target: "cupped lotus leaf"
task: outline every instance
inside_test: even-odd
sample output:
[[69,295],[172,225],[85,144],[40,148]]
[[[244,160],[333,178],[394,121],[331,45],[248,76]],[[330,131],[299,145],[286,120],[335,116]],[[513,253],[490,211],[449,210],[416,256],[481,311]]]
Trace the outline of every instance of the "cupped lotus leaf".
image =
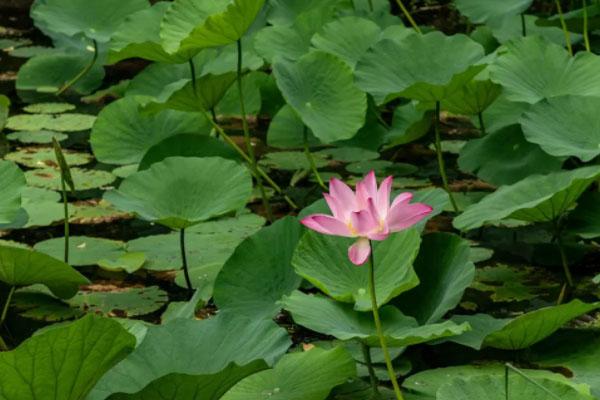
[[273,318],[281,309],[277,302],[281,297],[290,293],[300,285],[301,279],[295,272],[291,264],[292,257],[303,230],[296,218],[286,217],[259,231],[242,242],[223,266],[217,278],[214,288],[214,301],[221,311],[230,311],[257,318]]
[[[296,323],[314,331],[333,336],[341,340],[361,340],[374,347],[379,347],[380,343],[371,313],[355,311],[351,305],[342,303],[320,296],[309,295],[296,291],[289,296],[285,296],[281,302],[285,310],[289,311]],[[451,336],[459,335],[470,329],[468,324],[458,325],[450,321],[434,324],[419,325],[415,319],[403,314],[393,306],[385,306],[380,310],[384,336],[389,346],[400,347],[413,345]]]
[[525,12],[530,7],[534,0],[506,0],[502,2],[498,2],[494,0],[455,0],[454,3],[457,9],[473,23],[478,24],[483,24],[512,15],[517,16]]
[[496,100],[501,93],[502,89],[500,85],[496,84],[489,80],[479,80],[475,79],[467,83],[454,93],[447,98],[442,103],[442,107],[452,113],[464,115],[476,115],[482,113]]
[[171,374],[167,375],[152,382],[139,392],[132,394],[115,394],[109,397],[109,400],[219,400],[234,385],[246,377],[266,369],[267,365],[261,360],[257,360],[242,366],[232,363],[218,373],[205,375]]
[[273,400],[325,400],[333,388],[356,376],[356,367],[355,362],[348,351],[341,347],[337,347],[330,350],[315,348],[305,352],[287,354],[277,363],[273,369],[262,371],[248,377],[235,384],[220,400],[258,400],[267,398]]
[[137,214],[140,218],[167,226],[173,229],[183,229],[204,221],[242,208],[251,196],[252,182],[250,174],[246,168],[233,161],[217,157],[196,158],[192,157],[169,157],[161,162],[154,164],[148,169],[129,176],[121,184],[119,189],[105,194],[105,199],[119,209]]
[[194,134],[207,134],[211,131],[204,115],[196,113],[189,113],[171,110],[166,110],[153,115],[146,114],[141,111],[139,102],[132,98],[126,97],[110,104],[101,111],[91,133],[90,141],[94,154],[99,161],[115,164],[126,164],[137,163],[141,160],[148,149],[166,138],[183,133]]
[[575,95],[600,97],[600,76],[596,73],[600,67],[600,57],[589,53],[580,53],[573,57],[561,46],[550,43],[537,36],[529,36],[506,44],[504,49],[500,51],[497,59],[489,67],[491,80],[504,86],[506,98],[511,101],[534,104],[544,99],[567,95]]
[[519,374],[509,371],[506,379],[502,376],[476,376],[468,378],[459,378],[442,385],[437,392],[436,400],[478,400],[482,399],[495,400],[504,400],[508,397],[512,400],[546,400],[550,398],[570,400],[593,400],[592,396],[584,394],[567,384],[548,379],[533,379],[528,376],[524,377]]
[[335,55],[342,59],[352,68],[354,68],[359,59],[367,52],[367,50],[379,40],[382,31],[376,23],[368,19],[350,16],[337,19],[323,26],[321,30],[311,38],[311,43],[315,48]]
[[45,129],[62,132],[71,132],[88,130],[92,127],[96,119],[94,115],[69,113],[55,115],[45,114],[20,114],[9,117],[6,127],[13,130],[22,131],[41,130]]
[[572,319],[594,310],[600,308],[600,303],[584,303],[579,300],[572,300],[571,302],[564,304],[542,308],[519,316],[513,319],[501,329],[486,336],[483,343],[483,347],[491,347],[509,350],[515,350],[527,348],[551,335]]
[[53,139],[55,139],[60,142],[66,140],[68,137],[68,135],[58,132],[49,131],[45,130],[40,130],[36,131],[17,131],[6,135],[7,139],[13,141],[18,141],[25,144],[45,144],[52,143]]
[[454,225],[457,229],[464,230],[475,229],[488,223],[508,218],[532,222],[548,222],[554,220],[562,215],[573,206],[579,197],[600,175],[600,166],[590,166],[573,170],[556,172],[545,175],[532,175],[514,184],[501,187],[495,192],[485,197],[478,203],[470,206],[454,220]]
[[600,98],[577,96],[562,96],[545,100],[533,105],[522,117],[520,121],[526,139],[530,142],[538,144],[546,153],[560,157],[575,156],[585,162],[590,161],[600,154],[600,117],[597,110],[600,106]]
[[402,294],[395,302],[405,314],[415,317],[422,324],[435,323],[460,302],[464,292],[474,279],[475,269],[473,263],[469,261],[470,247],[468,242],[455,235],[444,233],[436,233],[425,236],[414,264],[414,268],[420,282],[416,288]]
[[205,48],[219,47],[233,43],[240,39],[251,26],[264,4],[264,0],[231,0],[218,2],[203,0],[175,0],[166,12],[162,21],[160,34],[164,48],[171,54],[180,53],[193,55]]
[[160,162],[169,157],[179,156],[184,157],[195,157],[199,158],[206,157],[220,157],[232,160],[240,160],[239,154],[229,146],[214,137],[201,135],[182,134],[167,138],[150,148],[146,153],[140,162],[138,170],[145,170],[155,163]]
[[129,14],[148,8],[150,3],[146,0],[130,0],[126,1],[116,0],[90,0],[83,2],[76,0],[47,0],[38,2],[36,6],[32,8],[31,15],[37,26],[44,31],[72,36],[83,34],[90,39],[100,42],[108,42],[112,34]]
[[[64,86],[78,75],[90,62],[92,57],[92,53],[79,55],[53,54],[37,56],[30,59],[20,68],[17,78],[16,87],[18,91],[33,91],[41,93],[53,93],[57,92]],[[69,90],[73,91],[78,94],[88,94],[92,92],[100,86],[104,77],[104,69],[100,63],[95,63],[89,72],[71,86]]]
[[4,378],[0,381],[0,391],[5,400],[77,400],[84,399],[102,375],[127,355],[135,346],[135,338],[124,329],[119,323],[109,319],[89,315],[75,322],[55,328],[26,340],[14,350],[0,353],[0,370]]
[[25,177],[20,168],[12,162],[8,161],[0,160],[0,181],[2,184],[0,191],[0,223],[3,224],[12,222],[18,214],[21,208],[21,193],[26,184]]
[[170,4],[169,2],[157,2],[150,8],[138,11],[127,16],[112,36],[109,46],[108,63],[115,63],[124,59],[137,57],[157,62],[172,63],[183,63],[187,61],[186,57],[169,54],[162,46],[160,35],[160,25],[164,15]]
[[[339,301],[350,303],[354,303],[354,308],[359,311],[366,311],[371,310],[371,305],[368,287],[368,268],[358,268],[348,260],[348,247],[357,239],[351,239],[324,235],[309,230],[302,238],[295,252],[292,263],[297,273],[330,296]],[[378,305],[383,305],[400,294],[418,285],[419,281],[412,264],[417,255],[420,243],[419,233],[414,229],[409,229],[392,235],[385,241],[375,242],[373,251],[375,262],[375,282]]]
[[175,373],[193,375],[215,374],[227,367],[231,363],[245,365],[256,360],[263,360],[270,366],[285,353],[291,343],[285,330],[277,326],[273,321],[263,320],[254,320],[241,316],[223,313],[205,320],[176,319],[166,324],[149,328],[142,343],[126,358],[105,375],[101,379],[88,398],[90,400],[102,400],[114,393],[136,393],[158,378]]
[[[504,91],[498,98],[485,112],[483,116],[486,132],[491,133],[515,124],[520,119],[524,112],[528,110],[531,106],[531,104],[520,102],[514,102],[507,99]],[[473,117],[473,124],[479,123]]]
[[357,86],[371,94],[380,105],[400,96],[423,101],[441,101],[448,97],[478,74],[485,66],[476,64],[484,55],[483,47],[463,34],[446,36],[438,31],[422,35],[410,35],[399,42],[389,39],[383,39],[372,47],[358,62],[356,69]]
[[58,114],[77,109],[75,105],[69,103],[49,102],[47,103],[41,103],[31,104],[24,107],[23,111],[30,113],[54,114]]
[[149,314],[161,308],[164,304],[168,302],[168,294],[156,286],[120,288],[114,287],[104,287],[100,286],[100,290],[81,290],[72,298],[67,301],[69,305],[82,311],[107,316],[132,317]]
[[74,295],[81,286],[90,282],[85,277],[65,263],[47,255],[42,253],[26,249],[4,246],[0,246],[0,281],[12,286],[24,286],[39,283],[44,285],[50,289],[54,295],[63,298],[68,298]]
[[[108,185],[115,181],[116,177],[109,172],[100,170],[83,169],[79,168],[69,168],[77,191],[81,191],[100,188]],[[38,168],[38,169],[26,171],[25,175],[28,185],[36,187],[59,191],[61,190],[61,174],[59,169],[51,168]]]
[[482,179],[496,185],[512,184],[526,178],[532,174],[546,174],[560,170],[563,160],[551,156],[545,152],[537,145],[526,141],[519,125],[512,125],[491,133],[479,139],[471,140],[461,149],[458,164],[461,170],[475,174]]
[[[85,266],[96,265],[100,259],[117,257],[125,254],[125,246],[124,242],[108,239],[84,236],[71,236],[69,243],[70,264],[74,266]],[[56,258],[61,258],[64,253],[64,238],[53,238],[36,243],[34,247],[35,250],[49,255]]]
[[354,85],[352,73],[349,67],[341,60],[335,56],[319,51],[315,51],[304,56],[295,63],[279,60],[273,65],[273,72],[276,78],[278,86],[287,102],[298,114],[306,126],[310,128],[315,136],[326,143],[352,138],[364,124],[367,107],[366,95]]
[[[54,149],[49,147],[25,147],[5,155],[5,159],[9,160],[30,168],[58,168],[59,166]],[[63,150],[62,152],[66,161],[68,166],[78,166],[88,164],[93,160],[93,156],[91,154],[69,150]]]

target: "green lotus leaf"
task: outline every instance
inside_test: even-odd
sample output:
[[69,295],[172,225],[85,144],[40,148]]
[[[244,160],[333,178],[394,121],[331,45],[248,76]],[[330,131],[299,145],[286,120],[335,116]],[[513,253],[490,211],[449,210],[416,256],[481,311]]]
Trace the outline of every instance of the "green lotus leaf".
[[[115,258],[125,254],[125,246],[124,242],[108,239],[84,236],[71,236],[69,243],[69,260],[70,264],[77,267],[84,266],[97,265],[99,260],[106,258]],[[60,237],[46,240],[37,243],[34,247],[35,250],[49,255],[55,258],[61,258],[64,252],[64,238]]]
[[377,151],[373,151],[366,149],[355,147],[337,147],[333,148],[327,148],[316,152],[313,154],[320,156],[324,156],[333,160],[348,163],[352,162],[367,161],[378,159],[380,155]]
[[292,257],[303,230],[296,218],[286,217],[259,231],[242,242],[223,266],[216,280],[214,287],[214,300],[220,310],[234,312],[255,318],[273,318],[281,309],[277,302],[281,297],[290,293],[300,285],[301,279],[295,272],[291,264]]
[[452,113],[464,115],[476,115],[482,113],[498,98],[502,90],[501,86],[489,80],[477,80],[476,79],[467,83],[454,93],[447,98],[442,103],[442,107]]
[[[302,120],[290,105],[286,104],[274,116],[269,125],[267,136],[267,144],[272,147],[288,149],[293,148],[302,148],[304,144],[304,132],[305,126]],[[308,137],[307,139],[309,146],[315,146],[321,142],[316,138],[308,128]]]
[[179,156],[186,157],[220,157],[232,160],[238,160],[241,158],[238,153],[229,146],[217,139],[210,136],[183,134],[170,137],[165,139],[148,150],[140,162],[138,170],[142,171],[147,169],[153,164],[160,162],[169,157]]
[[416,107],[416,102],[411,102],[404,105],[397,107],[394,111],[391,129],[386,134],[385,139],[387,144],[386,147],[392,147],[412,142],[426,135],[430,130],[433,119],[430,113],[427,110]]
[[[10,223],[5,225],[0,225],[2,229],[10,229],[27,228],[41,226],[48,226],[56,222],[64,220],[64,210],[63,205],[58,203],[60,200],[60,194],[50,190],[26,186],[21,190],[22,200],[22,209]],[[62,253],[58,258],[62,258]]]
[[257,360],[243,366],[239,366],[234,363],[229,365],[218,373],[203,375],[171,374],[165,376],[154,381],[138,392],[134,394],[116,394],[109,397],[109,400],[219,400],[234,385],[246,377],[266,369],[267,365],[261,360]]
[[53,139],[55,139],[60,142],[66,140],[68,137],[68,135],[58,132],[49,131],[45,130],[40,130],[36,131],[19,131],[13,132],[5,136],[7,139],[13,141],[18,141],[25,144],[45,144],[52,143]]
[[312,37],[311,42],[315,48],[337,56],[346,62],[352,68],[354,68],[359,59],[367,52],[367,50],[379,40],[381,34],[381,30],[377,24],[367,19],[350,16],[337,19],[323,26],[321,30]]
[[[566,39],[562,28],[550,26],[540,26],[536,23],[541,19],[536,15],[526,15],[522,16],[509,16],[489,22],[487,26],[491,29],[493,36],[502,44],[523,37],[523,17],[525,21],[525,29],[527,36],[539,36],[550,42],[554,43],[561,46],[566,46]],[[582,36],[575,33],[570,33],[569,37],[572,44],[576,44],[581,40]]]
[[[279,152],[268,153],[260,160],[260,164],[269,168],[292,171],[305,170],[309,170],[311,167],[305,153],[298,151],[283,151]],[[315,165],[318,168],[328,165],[328,161],[322,156],[313,154]]]
[[47,103],[41,103],[31,104],[24,107],[23,111],[34,114],[38,113],[47,114],[58,114],[77,109],[75,105],[68,103],[49,102]]
[[75,322],[54,328],[42,334],[36,335],[26,340],[14,350],[0,353],[0,368],[4,378],[0,383],[0,389],[5,400],[35,400],[39,399],[58,400],[75,400],[85,398],[101,376],[130,352],[135,347],[135,338],[113,320],[90,315]]
[[320,14],[332,14],[335,8],[341,0],[273,0],[269,2],[269,6],[267,19],[270,24],[275,26],[286,25],[291,25],[300,17],[304,14],[312,11],[316,11]]
[[[587,29],[590,31],[598,29],[600,25],[600,10],[596,5],[588,4],[586,9],[582,8],[573,9],[572,11],[564,12],[562,16],[569,32],[583,33],[585,28],[584,21],[587,16]],[[536,20],[536,24],[541,27],[554,27],[562,29],[562,24],[560,15],[556,14],[548,18],[539,18]]]
[[[362,340],[370,346],[379,347],[380,343],[371,313],[355,311],[351,305],[340,303],[324,297],[304,294],[296,290],[289,296],[284,297],[281,303],[285,309],[291,313],[295,322],[311,330],[335,337],[342,340]],[[422,343],[460,334],[470,329],[468,324],[457,325],[450,321],[436,324],[429,324],[420,326],[414,318],[405,315],[393,306],[385,306],[380,310],[384,336],[388,344],[393,347],[402,347]]]
[[8,97],[4,95],[0,95],[0,133],[4,128],[8,119],[9,111],[11,102],[9,98]]
[[330,392],[335,387],[356,376],[356,369],[355,362],[347,351],[340,347],[329,350],[315,348],[306,352],[294,353],[286,355],[277,363],[273,369],[262,371],[248,377],[235,384],[220,400],[257,400],[262,398],[296,400],[325,400]]
[[285,330],[277,326],[273,321],[261,320],[254,320],[241,316],[224,313],[205,320],[177,319],[163,325],[149,327],[143,341],[131,354],[103,376],[88,398],[90,400],[106,399],[112,393],[137,393],[153,381],[169,374],[205,375],[218,373],[230,364],[245,365],[256,360],[263,360],[270,366],[290,347],[290,341]]
[[455,235],[443,233],[437,233],[424,236],[419,253],[414,263],[414,268],[420,282],[416,288],[402,294],[394,303],[407,315],[415,317],[421,325],[438,322],[446,313],[454,308],[461,300],[464,292],[474,279],[475,267],[469,260],[470,247],[468,242]]
[[127,253],[111,258],[105,258],[98,260],[98,264],[102,269],[110,271],[124,271],[131,274],[143,267],[146,261],[146,257],[144,253],[138,252],[130,252],[132,253]]
[[[9,160],[30,168],[46,168],[50,167],[55,168],[59,167],[54,149],[47,147],[23,147],[18,150],[5,155],[5,159]],[[63,150],[64,157],[68,165],[73,166],[78,166],[88,164],[93,160],[93,156],[91,154],[69,150]]]
[[263,6],[265,0],[233,0],[218,2],[202,0],[175,0],[165,14],[162,22],[160,34],[164,48],[171,54],[179,53],[193,55],[205,48],[218,47],[234,43],[243,36],[252,24]]
[[356,69],[357,85],[374,97],[378,104],[385,103],[398,97],[404,97],[424,101],[443,101],[478,74],[486,66],[474,64],[482,59],[484,52],[483,47],[464,35],[446,36],[439,32],[432,32],[424,35],[411,35],[398,42],[390,39],[383,39],[372,47],[358,62]]
[[21,193],[26,184],[24,174],[17,165],[9,161],[0,160],[0,180],[2,184],[0,192],[0,223],[10,223],[18,214],[21,207]]
[[600,194],[596,192],[590,192],[583,195],[578,201],[577,207],[568,215],[567,231],[575,233],[585,239],[591,239],[600,236]]
[[51,290],[54,295],[63,298],[68,298],[72,296],[77,292],[79,285],[83,285],[90,282],[84,276],[65,263],[40,252],[14,247],[0,246],[0,281],[12,286],[24,286],[39,283],[43,284]]
[[125,164],[138,163],[149,149],[166,138],[184,133],[195,134],[208,134],[210,130],[207,119],[201,114],[168,110],[152,115],[145,114],[141,111],[139,102],[132,98],[126,97],[110,104],[101,111],[91,133],[90,141],[95,157],[101,162],[116,164]]
[[562,96],[545,100],[534,105],[523,115],[520,121],[526,139],[530,142],[538,144],[543,150],[549,154],[560,157],[569,156],[574,156],[586,162],[591,160],[600,154],[600,120],[597,116],[597,111],[600,104],[600,98],[577,96]]
[[477,228],[487,223],[508,218],[533,222],[552,221],[559,217],[572,207],[579,197],[600,175],[600,166],[590,166],[568,171],[562,171],[544,175],[532,175],[514,184],[502,187],[495,192],[485,197],[478,203],[468,207],[465,211],[454,220],[454,226],[461,230],[468,230]]
[[164,304],[168,302],[168,294],[156,286],[150,286],[139,288],[135,287],[127,288],[116,288],[112,290],[103,290],[99,291],[87,290],[81,290],[72,298],[67,301],[69,305],[82,311],[107,316],[132,317],[149,314],[161,308]]
[[121,184],[118,190],[107,192],[104,197],[117,208],[129,212],[135,212],[140,218],[167,226],[173,229],[183,229],[204,221],[242,208],[250,197],[252,189],[252,179],[247,169],[233,161],[217,157],[198,158],[182,157],[170,157],[159,163],[154,164],[148,169],[129,176]]
[[[93,170],[77,168],[69,168],[77,191],[82,191],[99,188],[111,184],[117,178],[109,172],[99,170]],[[49,168],[38,168],[38,169],[26,171],[25,175],[28,185],[36,187],[60,191],[61,189],[61,174],[59,169]]]
[[550,43],[537,36],[529,36],[506,44],[504,50],[499,52],[499,57],[489,67],[491,80],[504,86],[506,97],[510,101],[534,104],[541,100],[564,95],[575,95],[600,97],[600,77],[596,72],[600,66],[600,57],[589,53],[579,53],[573,59],[562,46]]
[[510,350],[515,350],[527,348],[549,336],[561,328],[564,324],[581,315],[600,308],[600,303],[584,303],[579,300],[572,300],[571,302],[564,304],[542,308],[519,316],[512,320],[501,329],[486,336],[483,343],[484,346]]
[[108,42],[112,34],[129,14],[148,8],[149,4],[147,0],[130,0],[126,1],[114,0],[91,0],[84,2],[76,0],[46,0],[38,1],[36,6],[32,8],[31,15],[37,26],[44,31],[72,36],[83,34],[88,38],[101,42]]
[[[359,311],[366,311],[371,310],[371,305],[368,288],[368,269],[356,266],[349,261],[347,253],[349,246],[357,239],[352,239],[329,236],[309,231],[302,238],[295,252],[292,263],[297,273],[330,296],[339,301],[350,303],[354,303],[354,308]],[[418,285],[418,277],[413,269],[412,264],[417,255],[420,243],[419,233],[414,229],[409,229],[390,236],[387,240],[380,242],[375,242],[374,249],[375,269],[376,273],[375,282],[378,305],[383,305],[400,294]]]
[[513,125],[488,134],[480,139],[471,140],[461,149],[458,163],[461,170],[475,174],[482,179],[496,185],[513,184],[533,174],[545,174],[561,170],[562,160],[549,155],[537,145],[526,141],[521,130],[518,125]]
[[278,60],[273,67],[273,71],[280,89],[287,102],[298,114],[306,126],[310,128],[315,136],[326,143],[352,138],[364,124],[367,106],[366,97],[354,84],[351,70],[345,63],[335,56],[319,51],[315,51],[304,56],[294,63]]
[[[513,125],[518,122],[524,112],[528,110],[531,106],[530,104],[522,102],[514,102],[507,99],[504,91],[498,98],[485,112],[483,116],[485,127],[487,133],[492,133],[509,126]],[[473,123],[478,124],[477,118],[473,118]]]
[[7,122],[7,128],[20,131],[43,130],[45,129],[54,131],[65,132],[71,132],[82,131],[90,129],[96,120],[96,116],[85,114],[78,114],[74,113],[70,114],[64,114],[55,115],[45,114],[22,114],[10,116]]
[[481,350],[487,337],[493,333],[501,330],[513,319],[507,318],[495,318],[488,314],[475,314],[473,315],[455,315],[450,319],[458,324],[463,323],[468,323],[472,329],[464,334],[449,338],[448,340],[477,350]]
[[457,9],[473,23],[479,24],[483,24],[497,20],[509,16],[517,16],[525,12],[530,7],[534,0],[506,0],[503,2],[497,2],[493,0],[455,0],[454,3]]

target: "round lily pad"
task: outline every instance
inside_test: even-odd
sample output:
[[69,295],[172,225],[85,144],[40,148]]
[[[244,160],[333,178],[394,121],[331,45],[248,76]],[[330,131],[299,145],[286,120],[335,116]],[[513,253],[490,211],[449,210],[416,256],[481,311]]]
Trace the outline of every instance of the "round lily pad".
[[70,222],[74,224],[91,225],[113,222],[114,221],[131,217],[132,215],[118,210],[105,200],[89,200],[87,201],[78,202],[70,205]]
[[23,110],[29,113],[36,114],[58,114],[73,110],[76,108],[75,105],[68,103],[37,103],[35,104],[31,104],[24,107]]
[[67,301],[73,307],[78,308],[83,311],[95,313],[113,317],[132,317],[152,313],[160,308],[169,301],[167,293],[156,286],[145,287],[119,288],[112,285],[91,285],[80,291],[75,296]]
[[[124,242],[101,238],[82,236],[71,236],[69,246],[70,253],[69,261],[72,266],[83,266],[96,265],[99,260],[109,258],[116,258],[125,253],[125,246]],[[62,259],[64,252],[64,238],[60,237],[36,243],[34,249],[38,251],[49,255],[58,259]]]
[[[5,158],[30,168],[58,168],[58,163],[56,159],[56,154],[53,148],[37,147],[26,147],[10,153],[5,156]],[[76,166],[88,164],[93,160],[93,156],[87,153],[77,152],[69,150],[62,150],[63,154],[69,166]]]
[[70,132],[87,130],[91,128],[96,118],[95,116],[86,114],[71,113],[69,114],[60,114],[56,115],[48,114],[22,114],[9,117],[6,127],[12,130],[24,130],[28,131],[45,130],[52,130],[62,132]]
[[[109,172],[98,170],[93,170],[77,168],[71,168],[71,173],[75,185],[75,189],[80,191],[94,189],[109,185],[117,178]],[[51,168],[42,168],[25,172],[28,185],[55,190],[61,190],[61,181],[60,170]]]
[[68,135],[63,133],[46,130],[40,130],[36,131],[18,131],[10,133],[6,136],[8,140],[14,141],[18,141],[22,143],[29,144],[43,144],[52,143],[52,140],[55,139],[60,142],[68,138]]

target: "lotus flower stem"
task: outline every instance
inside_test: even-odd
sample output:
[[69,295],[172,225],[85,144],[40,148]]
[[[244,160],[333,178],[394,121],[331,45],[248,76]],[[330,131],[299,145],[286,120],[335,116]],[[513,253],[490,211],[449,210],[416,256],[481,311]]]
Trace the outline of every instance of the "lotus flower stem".
[[89,72],[94,65],[98,57],[98,45],[96,40],[92,40],[93,48],[93,55],[91,60],[74,78],[69,81],[61,88],[56,92],[56,96],[60,96],[71,87],[75,84]]
[[368,3],[370,11],[372,12],[374,11],[373,0],[368,0]]
[[591,52],[591,48],[590,44],[588,28],[588,16],[587,1],[583,0],[583,35],[585,47],[587,52]]
[[[0,315],[0,326],[1,328],[6,318],[9,307],[14,293],[16,288],[15,286],[11,286],[11,287],[7,296],[7,298],[3,307],[2,312]],[[8,350],[8,347],[2,338],[0,336],[0,350],[4,350],[2,351]]]
[[64,217],[64,262],[68,264],[69,262],[69,243],[70,235],[69,214],[67,194],[66,185],[63,173],[61,170],[61,188],[63,205]]
[[[245,142],[247,150],[253,169],[257,170],[257,164],[251,139],[248,124],[246,117],[245,103],[243,94],[242,75],[242,43],[240,38],[237,42],[237,81],[243,129]],[[255,174],[256,180],[261,195],[264,208],[267,215],[267,219],[271,222],[273,222],[273,217],[271,207],[263,184],[261,174]]]
[[443,186],[448,195],[454,211],[458,213],[459,211],[457,204],[449,187],[448,182],[446,171],[445,164],[442,152],[441,144],[440,129],[440,104],[439,100],[436,104],[434,127],[435,139],[435,147],[437,156],[439,172],[442,179]]
[[570,55],[573,56],[573,51],[570,37],[570,33],[567,28],[567,27],[562,10],[561,3],[560,5],[560,0],[555,0],[555,2],[561,25],[563,31],[565,36],[566,46]]
[[281,187],[271,179],[269,175],[259,166],[257,165],[255,170],[253,167],[251,160],[247,154],[238,146],[236,142],[232,140],[222,128],[206,114],[207,118],[217,132],[224,140],[228,144],[247,162],[249,166],[252,173],[255,177],[260,174],[260,175],[277,193],[282,195],[286,201],[293,209],[297,209],[299,207],[286,195],[285,195]]
[[483,113],[481,112],[478,113],[479,126],[481,135],[484,136],[486,135],[486,131],[484,122],[483,117]]
[[398,5],[402,12],[416,32],[420,34],[423,32],[421,30],[412,17],[410,13],[403,3],[402,0],[396,0],[397,5]]
[[315,163],[314,157],[313,157],[308,144],[308,130],[306,126],[304,126],[303,135],[304,152],[309,163],[311,169],[320,187],[326,191],[329,190],[328,189],[321,177]]
[[[212,119],[216,124],[217,122],[217,117],[214,106],[213,108],[210,109],[210,114]],[[219,138],[220,134],[218,130],[215,130],[216,137]]]
[[378,380],[375,374],[371,357],[370,350],[369,346],[365,343],[361,341],[361,347],[365,364],[367,368],[369,374],[370,382],[375,398],[380,398],[380,394],[378,386]]
[[[397,400],[403,400],[403,398],[396,376],[383,331],[378,309],[377,299],[376,296],[374,262],[374,253],[373,249],[370,253],[368,265],[369,271],[369,288],[372,310],[372,311],[377,333],[384,357],[389,377],[392,383]],[[371,248],[374,248],[370,242]]]
[[522,17],[521,18],[522,36],[525,37],[527,36],[527,31],[525,15],[523,12],[520,17]]
[[59,143],[54,137],[52,141],[56,159],[58,163],[60,171],[61,186],[61,190],[64,212],[64,262],[69,263],[69,238],[70,240],[69,214],[67,194],[67,183],[74,194],[75,192],[75,186],[69,168],[68,164],[65,158]]
[[188,292],[188,300],[191,300],[194,292],[189,273],[186,251],[185,242],[185,230],[183,227],[180,231],[180,242],[181,256],[184,273],[185,280]]
[[193,59],[189,58],[188,62],[190,69],[190,75],[191,75],[193,94],[194,92],[195,97],[197,97],[196,77],[196,71]]
[[561,261],[565,276],[568,286],[572,288],[574,285],[572,275],[569,267],[568,260],[565,253],[561,235],[560,233],[557,237],[557,243],[559,250]]

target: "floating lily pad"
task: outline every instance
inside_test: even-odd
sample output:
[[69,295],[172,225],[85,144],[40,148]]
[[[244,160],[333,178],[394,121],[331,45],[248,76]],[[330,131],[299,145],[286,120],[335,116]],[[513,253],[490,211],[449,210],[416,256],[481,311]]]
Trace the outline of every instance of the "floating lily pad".
[[117,210],[117,209],[105,200],[89,200],[87,201],[77,202],[70,205],[70,222],[74,224],[85,225],[92,225],[111,222],[132,217],[131,214]]
[[[77,168],[70,168],[75,185],[75,189],[79,191],[94,189],[109,185],[117,178],[109,172],[98,170],[92,170]],[[40,168],[34,170],[26,171],[25,174],[28,184],[32,186],[54,190],[61,191],[61,179],[59,170],[50,168]]]
[[98,265],[102,268],[106,270],[113,271],[125,271],[128,273],[132,273],[143,267],[146,260],[145,254],[140,252],[136,252],[132,253],[126,253],[119,256],[115,258],[108,258],[102,259],[98,261]]
[[60,142],[68,138],[68,135],[63,133],[50,131],[46,130],[41,130],[37,131],[18,131],[10,133],[6,136],[8,140],[18,141],[22,143],[29,144],[43,144],[52,143],[53,139],[55,139]]
[[31,104],[24,107],[23,111],[30,113],[37,114],[56,114],[63,113],[69,111],[75,110],[75,105],[68,103],[38,103],[34,104]]
[[32,285],[15,291],[11,305],[18,313],[22,317],[38,321],[51,322],[57,322],[76,318],[85,314],[81,311],[70,307],[64,302],[48,293],[44,286],[38,285]]
[[81,131],[91,129],[96,119],[96,116],[85,114],[66,113],[57,115],[47,114],[22,114],[13,116],[8,119],[7,128],[14,130],[34,131],[41,130],[49,130],[63,132]]
[[10,223],[19,213],[21,206],[21,192],[25,185],[25,178],[23,173],[14,162],[0,160],[0,180],[2,184],[0,191],[0,223]]
[[[10,160],[30,168],[58,168],[58,163],[54,149],[41,147],[26,147],[5,155],[5,159]],[[77,152],[70,150],[63,150],[63,154],[68,165],[71,166],[78,166],[88,164],[93,160],[93,156],[87,153]]]
[[[115,258],[125,254],[125,246],[124,242],[107,239],[82,236],[71,236],[69,244],[69,261],[72,266],[83,266],[96,265],[98,261],[107,258]],[[64,251],[64,238],[52,238],[35,244],[34,249],[38,251],[49,255],[56,258],[62,258]]]
[[83,311],[107,316],[128,317],[133,317],[151,313],[159,309],[168,301],[168,297],[167,293],[155,286],[139,288],[135,287],[129,288],[104,287],[101,285],[91,285],[78,292],[75,296],[67,301],[70,305]]

